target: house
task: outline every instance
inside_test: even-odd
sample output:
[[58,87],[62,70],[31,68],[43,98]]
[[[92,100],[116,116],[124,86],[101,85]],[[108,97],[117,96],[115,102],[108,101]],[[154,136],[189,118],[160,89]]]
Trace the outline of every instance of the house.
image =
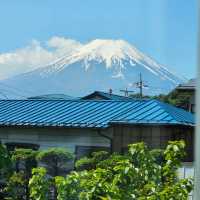
[[196,79],[191,79],[186,83],[180,84],[176,89],[179,93],[183,95],[188,94],[189,94],[189,98],[188,107],[186,104],[186,108],[187,107],[189,112],[195,113],[195,99],[196,83]]
[[32,100],[36,99],[35,100],[39,99],[43,99],[46,100],[44,99],[49,100],[47,99],[52,100],[70,100],[75,99],[77,98],[64,94],[44,94],[46,95],[41,95],[28,97],[28,99],[32,99]]
[[94,91],[94,92],[83,97],[80,99],[87,100],[129,100],[133,99],[133,98],[126,96],[117,95],[112,93],[112,91],[111,89],[108,93],[106,92],[98,91]]
[[187,161],[193,161],[193,146],[194,128],[195,122],[192,114],[183,110],[161,102],[156,100],[144,99],[142,100],[53,100],[0,100],[0,138],[1,142],[7,145],[8,149],[13,149],[17,147],[39,149],[45,149],[51,147],[66,147],[76,154],[77,158],[87,155],[93,151],[102,150],[108,150],[121,152],[126,151],[128,144],[143,141],[153,148],[164,148],[168,140],[185,139],[187,144]]

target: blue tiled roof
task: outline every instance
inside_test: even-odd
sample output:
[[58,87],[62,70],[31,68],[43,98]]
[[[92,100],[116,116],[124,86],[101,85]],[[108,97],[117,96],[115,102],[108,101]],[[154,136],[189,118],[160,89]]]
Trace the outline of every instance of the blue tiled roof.
[[43,100],[0,100],[0,126],[49,126],[67,127],[100,128],[105,128],[111,125],[111,123],[143,124],[172,125],[185,125],[194,126],[195,122],[192,114],[183,110],[155,100],[136,100],[126,101],[92,100]]

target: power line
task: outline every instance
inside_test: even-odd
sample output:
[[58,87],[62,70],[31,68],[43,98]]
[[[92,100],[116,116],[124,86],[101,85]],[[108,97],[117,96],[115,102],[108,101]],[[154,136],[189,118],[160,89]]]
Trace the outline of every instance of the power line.
[[150,87],[148,85],[144,84],[144,82],[142,78],[142,74],[140,73],[139,77],[139,81],[132,84],[132,86],[134,86],[140,90],[140,97],[142,100],[143,96],[143,88]]
[[129,85],[131,86],[139,89],[139,95],[142,100],[143,96],[143,90],[144,88],[148,89],[152,89],[151,90],[152,93],[152,90],[155,91],[159,92],[160,94],[164,94],[161,92],[166,91],[166,88],[162,87],[157,87],[145,84],[145,82],[144,82],[142,77],[142,73],[140,73],[139,76],[139,81],[131,84]]

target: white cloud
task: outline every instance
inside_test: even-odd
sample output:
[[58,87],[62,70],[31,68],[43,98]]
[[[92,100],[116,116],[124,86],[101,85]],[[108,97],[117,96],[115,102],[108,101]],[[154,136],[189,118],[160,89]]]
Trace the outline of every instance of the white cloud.
[[35,40],[34,40],[27,46],[16,50],[11,52],[5,53],[0,54],[0,79],[5,78],[16,75],[17,74],[30,71],[39,67],[45,66],[50,63],[62,56],[70,54],[75,51],[80,47],[83,46],[79,42],[71,39],[67,39],[62,37],[55,37],[57,36],[50,38],[51,39],[46,42],[46,45],[42,45],[39,41]]
[[56,37],[52,37],[47,43],[48,46],[56,49],[57,53],[62,55],[63,53],[67,54],[65,53],[70,53],[78,48],[82,46],[83,45],[79,42],[71,39],[66,39],[62,37],[58,37],[54,36]]

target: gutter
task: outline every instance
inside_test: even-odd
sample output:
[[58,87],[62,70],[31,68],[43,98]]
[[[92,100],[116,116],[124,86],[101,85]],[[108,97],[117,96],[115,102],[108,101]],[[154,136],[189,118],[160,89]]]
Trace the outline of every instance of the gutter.
[[180,123],[168,123],[166,122],[167,123],[162,122],[164,123],[158,123],[160,122],[156,123],[156,122],[151,123],[145,122],[147,123],[143,122],[139,123],[140,122],[136,122],[120,121],[113,121],[108,124],[113,125],[130,125],[139,126],[143,125],[148,126],[185,126],[194,127],[197,125],[194,123],[184,123],[186,122]]

